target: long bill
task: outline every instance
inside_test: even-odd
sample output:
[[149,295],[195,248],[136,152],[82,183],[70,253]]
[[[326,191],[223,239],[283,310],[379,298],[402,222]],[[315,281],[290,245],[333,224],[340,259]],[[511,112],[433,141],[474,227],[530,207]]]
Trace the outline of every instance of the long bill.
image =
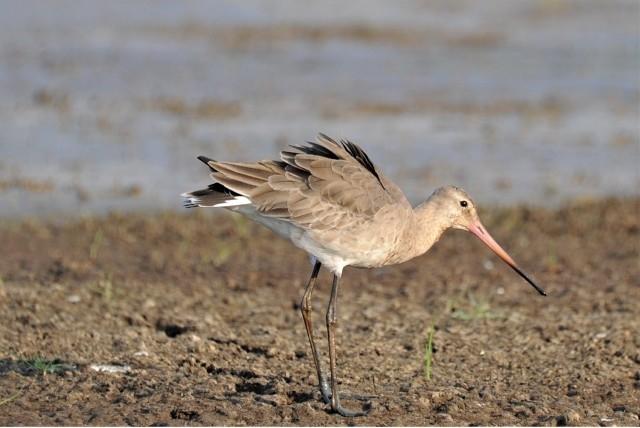
[[478,222],[469,226],[468,230],[476,236],[524,279],[542,295],[547,296],[546,292],[529,278],[518,266],[515,262],[508,254],[493,238],[486,230],[480,222]]

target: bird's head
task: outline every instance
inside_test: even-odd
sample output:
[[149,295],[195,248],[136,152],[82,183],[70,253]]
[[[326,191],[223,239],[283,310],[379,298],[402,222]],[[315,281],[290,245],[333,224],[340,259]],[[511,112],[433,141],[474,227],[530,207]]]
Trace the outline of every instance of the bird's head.
[[436,205],[439,212],[443,215],[447,217],[449,227],[465,230],[473,234],[478,238],[506,263],[541,294],[546,295],[545,291],[532,281],[518,266],[515,262],[508,254],[493,238],[487,231],[480,220],[474,203],[467,193],[463,190],[454,186],[446,186],[436,190],[430,199]]

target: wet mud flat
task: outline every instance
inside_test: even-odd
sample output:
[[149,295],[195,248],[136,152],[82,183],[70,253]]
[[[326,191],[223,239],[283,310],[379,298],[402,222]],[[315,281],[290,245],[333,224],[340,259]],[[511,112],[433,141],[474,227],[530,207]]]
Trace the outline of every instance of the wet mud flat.
[[[429,425],[509,424],[514,425],[640,425],[640,199],[613,199],[572,203],[558,210],[518,207],[481,212],[488,229],[547,290],[550,296],[542,298],[468,234],[449,231],[428,255],[399,266],[370,271],[346,269],[339,304],[338,358],[343,402],[355,409],[365,404],[352,396],[369,395],[373,411],[366,418],[344,419],[331,413],[319,399],[313,365],[298,305],[311,266],[303,253],[271,233],[236,216],[203,211],[184,214],[114,215],[66,221],[26,220],[1,222],[0,240],[0,425],[326,425]],[[321,349],[326,358],[324,315],[330,284],[325,272],[314,296],[314,318]],[[430,379],[424,360],[431,360]]]
[[[249,161],[274,158],[279,150],[313,139],[318,132],[358,143],[416,203],[425,196],[424,189],[447,183],[458,184],[484,203],[556,205],[573,198],[636,195],[640,184],[637,143],[640,93],[638,50],[640,3],[633,0],[536,1],[374,2],[364,7],[358,2],[341,2],[339,15],[332,3],[322,2],[313,6],[294,0],[241,3],[221,0],[215,7],[199,1],[181,9],[171,2],[153,5],[154,14],[127,1],[114,8],[109,1],[86,5],[71,1],[39,4],[36,15],[30,2],[6,1],[0,21],[0,218],[136,210],[169,210],[181,207],[175,196],[191,188],[185,183],[207,184],[206,170],[194,157],[202,154],[222,160]],[[469,168],[470,163],[483,166],[482,175]],[[25,147],[39,156],[25,156]]]

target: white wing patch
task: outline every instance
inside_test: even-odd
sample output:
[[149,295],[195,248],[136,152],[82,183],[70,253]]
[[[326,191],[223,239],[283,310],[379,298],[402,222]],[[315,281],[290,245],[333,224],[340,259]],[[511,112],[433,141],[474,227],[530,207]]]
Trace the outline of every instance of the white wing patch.
[[185,198],[185,206],[211,207],[223,207],[221,208],[243,205],[247,205],[252,203],[247,197],[238,195],[233,198],[217,204],[213,205],[202,205],[202,199],[198,197],[194,196],[191,193],[187,192],[180,195]]
[[225,201],[225,202],[214,205],[214,207],[230,207],[234,206],[251,204],[251,203],[250,199],[244,196],[237,196],[232,199]]

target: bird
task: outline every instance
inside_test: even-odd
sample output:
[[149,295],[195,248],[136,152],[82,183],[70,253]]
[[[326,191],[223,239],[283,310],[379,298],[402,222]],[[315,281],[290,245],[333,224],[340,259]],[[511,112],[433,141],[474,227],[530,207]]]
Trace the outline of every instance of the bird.
[[[227,162],[214,160],[205,156],[197,156],[210,170],[213,182],[205,189],[183,193],[185,207],[209,207],[222,208],[242,214],[287,239],[310,255],[313,267],[302,296],[300,307],[312,354],[322,398],[332,411],[346,417],[364,416],[372,406],[366,404],[362,410],[350,410],[341,404],[338,388],[336,338],[338,292],[344,267],[377,268],[401,263],[426,253],[448,229],[462,229],[476,236],[543,296],[547,294],[516,263],[488,232],[480,220],[474,202],[463,189],[451,185],[438,188],[422,203],[413,207],[400,188],[384,175],[360,146],[346,139],[336,140],[320,132],[314,141],[288,147],[279,153],[281,159],[252,162]],[[326,317],[328,340],[330,377],[328,382],[314,339],[311,298],[322,265],[333,274],[332,287]]]

